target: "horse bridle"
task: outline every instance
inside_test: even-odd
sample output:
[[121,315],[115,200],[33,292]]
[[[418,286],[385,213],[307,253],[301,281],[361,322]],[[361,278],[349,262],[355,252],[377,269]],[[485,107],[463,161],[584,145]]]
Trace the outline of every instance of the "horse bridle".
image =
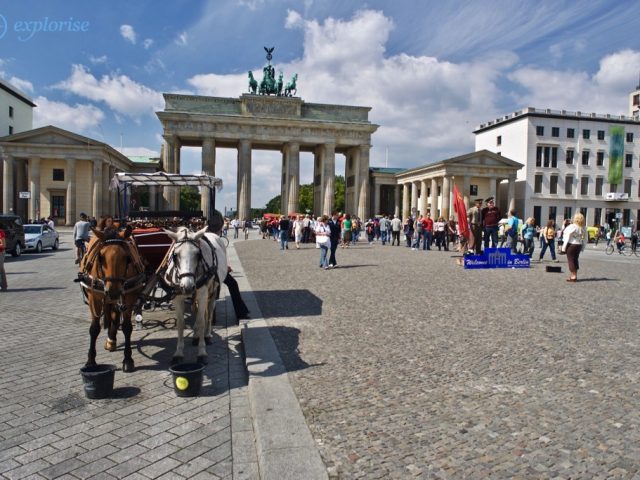
[[[171,252],[173,265],[177,272],[176,278],[179,280],[186,277],[192,277],[196,285],[196,289],[198,289],[203,285],[215,274],[216,268],[216,263],[215,250],[212,244],[204,235],[201,239],[206,242],[212,253],[213,265],[209,265],[203,255],[199,241],[190,238],[186,237],[175,242]],[[195,272],[187,272],[181,273],[176,251],[179,247],[186,243],[188,243],[196,247],[198,251],[198,255]],[[203,266],[203,274],[200,278],[196,278],[198,266],[201,262]]]

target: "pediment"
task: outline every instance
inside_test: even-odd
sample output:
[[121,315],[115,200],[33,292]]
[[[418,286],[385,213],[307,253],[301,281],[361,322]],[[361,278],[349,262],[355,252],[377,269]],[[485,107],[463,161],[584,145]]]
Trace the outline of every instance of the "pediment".
[[18,144],[36,144],[49,145],[72,146],[102,146],[103,144],[94,140],[54,126],[47,126],[4,137],[3,142]]
[[502,167],[519,168],[523,166],[523,165],[511,159],[486,150],[479,151],[446,160],[442,163],[446,163],[448,167],[452,166],[469,167],[487,167],[491,168]]

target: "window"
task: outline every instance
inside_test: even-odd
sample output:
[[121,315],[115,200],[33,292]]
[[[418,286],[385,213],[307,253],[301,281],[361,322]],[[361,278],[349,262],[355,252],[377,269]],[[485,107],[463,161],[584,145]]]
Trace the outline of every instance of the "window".
[[547,168],[550,166],[550,147],[546,146],[548,147],[544,147],[544,159],[543,164],[544,162],[544,167]]
[[585,219],[587,218],[588,210],[586,207],[580,207],[580,212],[585,218]]
[[610,193],[616,193],[617,191],[617,184],[610,184]]
[[555,221],[557,214],[557,207],[555,206],[549,206],[549,212],[548,217],[549,219],[553,219]]
[[602,208],[595,208],[594,211],[594,225],[599,225],[601,224]]
[[633,132],[627,132],[626,135],[626,141],[630,143],[634,142],[633,141],[634,136]]
[[571,175],[567,175],[565,178],[565,194],[570,195],[572,194],[573,178],[573,176]]
[[632,166],[632,158],[633,158],[632,154],[627,153],[625,156],[625,167],[627,168],[631,168]]
[[583,150],[582,153],[582,165],[589,165],[589,161],[590,151],[586,150]]
[[496,143],[497,146],[500,146],[502,143],[502,138],[501,136],[497,136]]
[[9,117],[12,118],[14,117],[14,110],[12,106],[9,106]]
[[637,94],[633,96],[633,105],[635,106],[640,105],[640,94]]
[[575,138],[575,129],[571,128],[567,128],[567,138]]
[[557,168],[558,152],[558,148],[556,147],[552,147],[551,150],[551,167],[553,168]]
[[582,133],[583,139],[590,139],[590,130],[588,129],[583,129]]
[[569,149],[569,150],[566,151],[566,164],[568,165],[572,165],[574,160],[574,150]]
[[588,195],[588,190],[589,178],[588,176],[584,176],[582,177],[581,178],[581,192],[580,190],[581,195]]
[[624,182],[624,193],[626,193],[630,198],[631,194],[632,184],[632,179],[625,179]]
[[559,137],[560,133],[560,131],[559,127],[552,127],[552,137]]
[[64,169],[58,169],[54,168],[53,171],[53,181],[64,181]]
[[598,130],[597,135],[598,140],[605,140],[605,131],[603,130]]
[[12,135],[14,131],[13,126],[9,126],[9,135]]
[[537,205],[534,205],[534,210],[533,208],[534,213],[533,216],[536,225],[540,225],[542,223],[540,222],[541,216],[541,206]]
[[542,159],[543,151],[543,147],[539,146],[538,146],[536,150],[536,167],[541,167],[542,165]]
[[604,162],[604,152],[602,151],[598,151],[597,154],[597,166],[603,166]]
[[623,209],[623,217],[622,222],[623,220],[623,225],[630,225],[630,209]]
[[603,188],[604,178],[602,177],[597,177],[595,183],[595,195],[601,196],[603,192]]
[[570,207],[564,207],[564,218],[567,219],[572,219],[572,208]]
[[544,126],[536,126],[536,135],[540,136],[544,136]]
[[558,180],[559,179],[558,175],[551,175],[550,178],[550,189],[549,193],[552,194],[557,194]]
[[534,189],[534,193],[542,193],[542,189],[543,175],[538,173],[535,177]]
[[478,196],[478,185],[470,185],[470,196]]

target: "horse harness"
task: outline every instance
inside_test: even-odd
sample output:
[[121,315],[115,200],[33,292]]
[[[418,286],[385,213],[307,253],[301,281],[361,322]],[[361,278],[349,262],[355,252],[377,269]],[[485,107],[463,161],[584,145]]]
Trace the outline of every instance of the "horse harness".
[[[117,238],[98,241],[87,255],[87,261],[83,263],[83,271],[78,273],[78,280],[83,288],[83,291],[87,290],[103,294],[106,302],[105,286],[106,282],[115,282],[122,284],[122,296],[137,290],[144,286],[146,279],[143,266],[136,255],[135,262],[132,258],[132,253],[131,249],[136,247],[132,243],[124,239]],[[105,246],[115,245],[125,249],[127,256],[127,269],[132,262],[138,274],[130,278],[105,276],[103,270],[103,262],[100,253],[100,249]],[[90,273],[93,267],[95,261],[98,268],[98,277],[93,277]]]
[[[193,277],[196,290],[200,288],[208,282],[212,277],[217,276],[217,260],[216,251],[208,238],[204,236],[200,238],[208,245],[212,255],[213,264],[209,265],[202,253],[202,249],[198,240],[190,239],[186,237],[175,242],[171,250],[171,262],[176,270],[177,274],[175,278],[179,280],[186,277]],[[177,255],[175,251],[180,245],[188,243],[198,248],[198,262],[195,273],[191,272],[180,272],[179,264],[177,261]],[[169,265],[159,267],[164,271],[159,273],[164,273],[171,268]],[[200,276],[196,276],[199,270],[202,272]]]

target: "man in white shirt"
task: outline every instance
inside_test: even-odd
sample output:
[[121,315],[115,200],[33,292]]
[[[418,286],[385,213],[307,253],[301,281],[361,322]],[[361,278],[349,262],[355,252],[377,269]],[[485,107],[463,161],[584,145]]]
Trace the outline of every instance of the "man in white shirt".
[[395,214],[392,219],[391,222],[392,241],[391,243],[392,247],[396,242],[397,239],[397,244],[395,245],[399,246],[400,244],[400,232],[402,228],[402,222]]

